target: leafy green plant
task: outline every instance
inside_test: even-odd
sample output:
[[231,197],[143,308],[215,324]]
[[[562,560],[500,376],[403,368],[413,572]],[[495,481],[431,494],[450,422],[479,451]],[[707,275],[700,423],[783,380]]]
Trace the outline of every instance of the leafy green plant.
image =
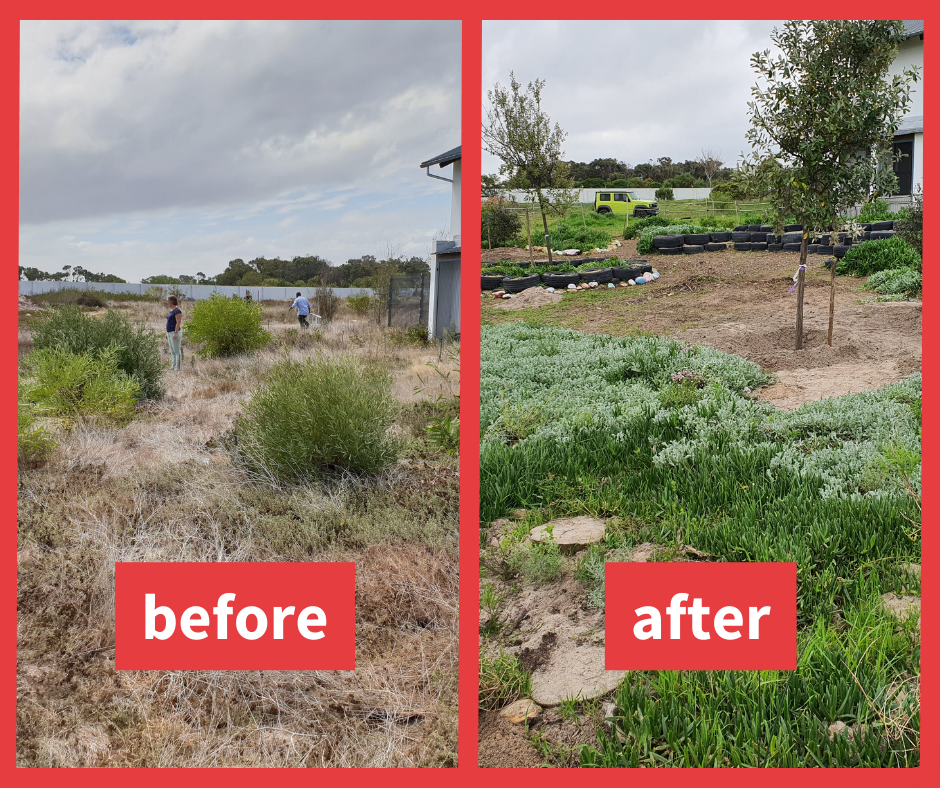
[[886,221],[893,218],[890,209],[890,205],[886,200],[876,199],[872,201],[865,203],[859,213],[858,222],[868,223]]
[[531,694],[531,677],[524,669],[516,656],[504,652],[493,658],[486,657],[481,649],[479,660],[479,709],[494,710],[504,707],[513,701]]
[[898,236],[869,241],[850,247],[837,266],[837,274],[852,274],[856,276],[868,276],[877,272],[892,269],[908,268],[921,270],[922,266],[921,255]]
[[562,558],[559,546],[553,542],[539,543],[527,542],[520,544],[514,545],[505,558],[505,568],[508,576],[520,576],[527,585],[539,585],[555,581],[560,577],[562,568]]
[[923,277],[921,272],[912,268],[905,267],[894,269],[887,269],[878,271],[870,276],[864,287],[883,295],[901,295],[912,298],[922,291],[923,283]]
[[912,204],[910,208],[898,214],[895,225],[897,235],[922,256],[923,252],[923,193],[919,186],[912,196]]
[[265,382],[245,407],[234,428],[236,453],[245,466],[263,478],[276,482],[305,480],[340,471],[365,474],[377,473],[396,460],[399,446],[387,431],[400,409],[393,395],[390,375],[385,369],[363,363],[354,357],[320,357],[302,361],[283,361],[272,368]]
[[495,205],[484,207],[481,213],[481,243],[490,245],[486,248],[493,248],[507,245],[515,239],[519,238],[522,231],[522,223],[517,212],[501,206]]
[[674,200],[674,195],[673,188],[669,186],[664,186],[657,189],[655,193],[656,200],[661,201],[667,201]]
[[36,405],[20,394],[18,410],[18,460],[30,464],[37,464],[46,459],[56,446],[53,435],[43,426],[36,412]]
[[670,225],[671,221],[668,217],[658,215],[635,220],[629,223],[627,228],[623,235],[623,239],[631,239],[636,238],[641,231],[650,227],[664,227]]
[[352,294],[346,298],[346,304],[354,314],[361,316],[368,315],[372,308],[372,297],[367,293]]
[[60,347],[38,350],[28,356],[24,363],[29,375],[24,385],[24,394],[27,400],[34,404],[38,413],[61,419],[68,425],[79,421],[94,422],[125,422],[133,418],[140,389],[137,380],[118,369],[117,350],[114,346],[96,352],[77,354]]
[[161,337],[148,329],[143,323],[132,323],[127,316],[116,310],[108,310],[102,318],[94,318],[84,314],[77,305],[68,305],[45,311],[32,328],[35,350],[61,349],[73,354],[98,354],[113,346],[118,370],[134,378],[139,386],[139,396],[150,399],[162,398],[164,391],[162,377],[164,369],[160,354]]
[[197,302],[193,308],[188,320],[184,321],[183,333],[190,341],[200,345],[199,354],[209,358],[224,357],[254,352],[268,343],[272,337],[263,327],[262,304],[241,299],[230,299],[216,293],[206,300]]

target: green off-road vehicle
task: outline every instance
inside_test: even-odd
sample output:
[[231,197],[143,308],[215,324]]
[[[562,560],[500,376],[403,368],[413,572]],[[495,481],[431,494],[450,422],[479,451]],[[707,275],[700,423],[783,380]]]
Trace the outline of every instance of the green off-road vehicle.
[[600,214],[627,214],[637,217],[644,217],[657,215],[659,211],[657,202],[639,199],[634,192],[623,190],[599,190],[595,195],[594,210]]

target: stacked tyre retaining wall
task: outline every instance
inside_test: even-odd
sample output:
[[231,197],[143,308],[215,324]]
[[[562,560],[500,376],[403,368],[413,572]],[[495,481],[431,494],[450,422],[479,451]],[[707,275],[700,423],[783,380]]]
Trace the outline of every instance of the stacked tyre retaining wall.
[[[542,274],[536,273],[521,277],[506,277],[499,274],[481,274],[481,290],[502,290],[511,294],[522,292],[532,287],[543,286],[558,289],[568,289],[572,286],[579,287],[584,284],[593,282],[599,285],[627,283],[642,279],[646,273],[653,274],[653,267],[644,259],[638,259],[622,261],[618,258],[614,258],[626,265],[593,267],[584,270],[547,272]],[[609,262],[611,258],[598,258],[596,262]],[[527,263],[519,267],[528,267]],[[587,260],[581,263],[593,261]]]
[[[662,255],[694,254],[722,251],[729,249],[740,251],[800,252],[804,230],[802,225],[787,225],[782,235],[774,235],[772,227],[765,225],[742,225],[731,231],[720,231],[696,234],[654,236],[652,242],[655,249]],[[850,234],[843,232],[836,233],[836,244],[832,244],[832,230],[822,233],[812,232],[809,239],[808,254],[831,255],[841,259],[852,245],[867,241],[893,237],[895,233],[893,220],[861,225],[864,231],[862,237],[854,241]]]

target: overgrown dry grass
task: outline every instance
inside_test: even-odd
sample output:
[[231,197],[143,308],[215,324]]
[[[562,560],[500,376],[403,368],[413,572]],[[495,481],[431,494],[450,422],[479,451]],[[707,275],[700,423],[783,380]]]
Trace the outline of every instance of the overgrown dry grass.
[[[59,448],[44,467],[19,469],[17,763],[22,766],[451,766],[456,764],[458,475],[456,458],[432,450],[422,432],[439,392],[456,394],[456,363],[445,356],[441,366],[452,378],[434,373],[425,363],[438,361],[438,349],[403,346],[378,327],[343,316],[314,337],[293,334],[287,305],[264,307],[276,342],[256,357],[206,361],[186,350],[183,373],[169,378],[167,398],[143,405],[138,418],[122,429],[80,427],[59,436]],[[356,668],[355,672],[168,671],[114,671],[114,562],[119,561],[322,561],[356,562]],[[377,479],[344,478],[317,485],[275,488],[248,478],[231,462],[224,439],[248,394],[283,354],[300,357],[316,353],[354,353],[389,366],[404,410],[396,428],[408,447],[401,462]],[[160,305],[133,303],[130,308],[159,330],[165,311]],[[419,376],[433,383],[416,397]]]

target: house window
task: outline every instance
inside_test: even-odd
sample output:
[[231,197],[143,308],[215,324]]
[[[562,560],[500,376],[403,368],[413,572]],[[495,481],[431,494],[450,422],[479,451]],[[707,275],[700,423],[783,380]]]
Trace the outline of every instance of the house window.
[[893,167],[898,180],[897,195],[908,195],[912,194],[913,158],[913,147],[914,143],[913,136],[908,136],[895,138],[893,145],[894,162]]
[[609,202],[610,200],[610,194],[600,194],[599,197],[600,201],[604,201]]

